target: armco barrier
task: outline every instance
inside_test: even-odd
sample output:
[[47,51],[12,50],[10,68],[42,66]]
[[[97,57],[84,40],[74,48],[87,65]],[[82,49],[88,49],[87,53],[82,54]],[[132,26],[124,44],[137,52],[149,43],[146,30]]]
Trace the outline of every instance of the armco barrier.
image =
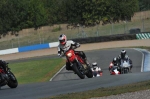
[[53,42],[51,43],[43,44],[39,44],[35,45],[27,46],[16,48],[8,49],[4,50],[0,50],[0,55],[11,54],[13,53],[24,52],[35,50],[45,49],[48,48],[57,47],[58,46],[58,42]]
[[136,33],[136,38],[139,39],[150,39],[150,33],[138,33],[137,35]]
[[[134,34],[119,34],[119,35],[103,36],[96,37],[82,38],[73,39],[73,40],[82,44],[88,43],[103,42],[111,41],[124,40],[131,40],[136,39],[136,35]],[[58,46],[58,42],[51,42],[53,43],[40,44],[28,46],[21,47],[17,48],[2,50],[0,50],[0,55],[9,54],[21,52],[23,52],[37,50],[49,48],[56,47]]]
[[58,46],[59,42],[51,42],[53,43],[49,43],[49,48],[56,47]]
[[18,53],[18,51],[19,53],[18,48],[12,48],[12,49],[0,50],[0,55],[10,54],[14,53]]
[[20,47],[18,48],[19,52],[23,52],[35,50],[43,49],[50,48],[48,43],[46,44],[40,44],[28,46]]
[[136,39],[136,35],[134,34],[119,34],[115,35],[105,36],[93,37],[83,38],[79,38],[73,39],[73,40],[82,44],[89,43],[102,42],[112,41],[125,40],[131,40]]

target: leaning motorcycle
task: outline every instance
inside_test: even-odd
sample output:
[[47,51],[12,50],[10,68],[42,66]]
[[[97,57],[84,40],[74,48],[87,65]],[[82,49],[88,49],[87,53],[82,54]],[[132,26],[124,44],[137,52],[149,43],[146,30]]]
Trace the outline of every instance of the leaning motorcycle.
[[0,67],[0,87],[7,85],[11,88],[16,88],[18,86],[18,82],[15,76],[10,70],[8,67],[8,63],[7,62],[7,67],[8,69],[6,73],[2,67]]
[[92,78],[93,76],[93,74],[90,66],[86,64],[82,58],[77,54],[74,53],[76,52],[72,49],[67,50],[64,54],[65,55],[67,60],[70,64],[70,65],[72,68],[75,74],[76,74],[82,79],[86,78],[85,77],[85,74],[88,78]]
[[130,60],[121,60],[120,71],[121,69],[121,74],[126,74],[130,72],[131,70],[131,65],[129,61]]

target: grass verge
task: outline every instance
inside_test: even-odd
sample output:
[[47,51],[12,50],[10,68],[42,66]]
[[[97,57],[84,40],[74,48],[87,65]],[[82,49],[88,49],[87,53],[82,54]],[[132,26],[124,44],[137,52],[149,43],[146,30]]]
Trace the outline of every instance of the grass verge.
[[61,59],[49,59],[34,61],[36,60],[32,61],[34,60],[26,62],[16,63],[9,64],[9,66],[11,69],[11,70],[15,75],[20,85],[21,84],[29,83],[42,82],[49,81],[56,72],[59,71],[60,68],[65,64],[65,60],[60,58]]

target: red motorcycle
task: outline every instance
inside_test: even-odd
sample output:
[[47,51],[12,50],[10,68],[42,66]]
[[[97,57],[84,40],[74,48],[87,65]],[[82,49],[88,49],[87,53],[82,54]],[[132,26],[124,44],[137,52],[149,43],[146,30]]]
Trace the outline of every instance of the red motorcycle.
[[[3,86],[7,85],[11,88],[16,88],[18,86],[18,82],[15,76],[10,70],[9,68],[7,72],[6,73],[2,67],[0,67],[0,88]],[[7,66],[8,68],[8,64],[7,62]]]
[[77,54],[75,52],[73,49],[70,49],[64,53],[66,57],[68,62],[70,63],[70,65],[75,73],[76,74],[82,79],[86,78],[85,77],[85,74],[88,78],[92,78],[93,76],[92,70],[91,70],[90,66],[86,64],[82,58]]
[[110,71],[110,75],[117,75],[121,74],[119,70],[118,71],[118,66],[114,66],[113,63],[110,63],[109,70]]

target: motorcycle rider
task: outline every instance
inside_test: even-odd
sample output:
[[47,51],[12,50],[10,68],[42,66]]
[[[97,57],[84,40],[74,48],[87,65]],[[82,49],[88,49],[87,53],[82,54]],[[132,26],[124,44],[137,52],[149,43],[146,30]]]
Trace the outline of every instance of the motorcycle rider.
[[8,69],[9,69],[6,62],[2,60],[0,60],[0,65],[4,70],[7,74]]
[[[0,67],[3,68],[4,72],[6,73],[8,73],[9,68],[8,67],[7,63],[5,61],[1,60],[0,61]],[[1,81],[0,86],[6,83],[5,79],[7,79],[7,74],[6,75],[2,74],[0,74],[0,79],[1,77],[0,83]]]
[[110,64],[109,68],[110,74],[112,71],[113,66],[118,66],[118,71],[120,71],[119,63],[120,65],[118,58],[116,57],[115,56]]
[[[64,52],[70,49],[74,49],[80,47],[80,44],[71,40],[66,41],[68,40],[67,39],[66,35],[62,34],[58,37],[59,42],[58,49],[58,56],[60,56],[60,57],[64,55]],[[87,58],[84,52],[82,51],[75,51],[75,54],[77,54],[82,57],[82,58],[87,65],[90,65],[88,61],[87,62]],[[66,69],[68,70],[72,70],[72,69],[69,62],[66,62]]]
[[100,76],[102,76],[102,71],[100,67],[98,65],[97,67],[97,62],[93,62],[95,63],[92,63],[92,67],[93,77]]
[[121,50],[121,54],[118,56],[119,64],[121,64],[121,60],[129,60],[129,62],[131,66],[130,70],[131,68],[132,70],[133,64],[132,66],[132,61],[126,53],[127,53],[126,50]]

